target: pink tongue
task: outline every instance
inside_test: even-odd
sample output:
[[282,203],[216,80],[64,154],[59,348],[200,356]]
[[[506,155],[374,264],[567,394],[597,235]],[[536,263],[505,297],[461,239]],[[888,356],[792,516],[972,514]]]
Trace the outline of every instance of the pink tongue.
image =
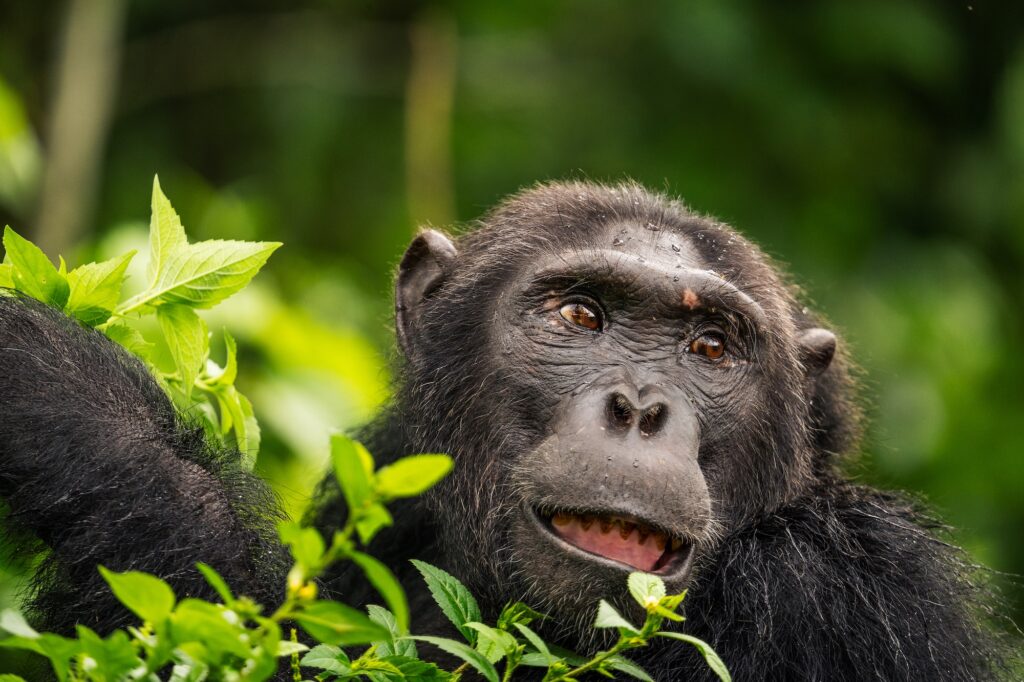
[[575,520],[567,524],[553,526],[558,534],[572,544],[586,551],[624,563],[643,571],[653,571],[664,551],[658,549],[654,537],[648,537],[642,545],[637,531],[633,530],[626,539],[622,538],[618,526],[614,526],[610,532],[602,534],[599,523],[594,523],[586,530]]

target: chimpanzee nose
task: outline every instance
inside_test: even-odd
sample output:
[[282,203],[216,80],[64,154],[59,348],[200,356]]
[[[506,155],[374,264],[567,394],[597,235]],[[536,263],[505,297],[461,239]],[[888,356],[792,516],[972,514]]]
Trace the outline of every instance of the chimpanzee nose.
[[650,437],[658,434],[663,428],[666,422],[668,413],[667,405],[662,401],[653,402],[641,408],[636,407],[630,399],[620,392],[611,392],[607,398],[606,421],[609,428],[614,432],[626,433],[636,426],[641,437]]

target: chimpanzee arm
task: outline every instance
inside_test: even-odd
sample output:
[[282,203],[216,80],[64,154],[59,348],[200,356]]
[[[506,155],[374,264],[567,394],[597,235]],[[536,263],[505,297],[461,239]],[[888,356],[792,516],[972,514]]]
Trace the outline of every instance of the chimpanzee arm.
[[0,295],[0,496],[9,504],[8,526],[33,533],[50,551],[36,572],[30,606],[40,627],[66,633],[78,622],[104,632],[130,621],[130,614],[118,605],[96,569],[99,563],[113,570],[139,570],[153,573],[169,581],[179,596],[213,596],[194,566],[198,560],[214,566],[237,592],[249,595],[269,606],[282,599],[285,552],[275,540],[274,524],[282,514],[268,486],[240,466],[239,452],[215,448],[204,440],[202,429],[185,424],[142,363],[98,332],[84,328],[60,312],[29,299]]

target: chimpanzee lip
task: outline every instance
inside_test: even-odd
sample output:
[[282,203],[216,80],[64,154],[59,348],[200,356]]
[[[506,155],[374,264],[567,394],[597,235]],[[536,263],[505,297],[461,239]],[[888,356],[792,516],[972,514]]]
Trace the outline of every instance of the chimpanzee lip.
[[[690,570],[694,553],[694,543],[692,539],[681,537],[666,530],[661,526],[633,513],[604,509],[600,510],[574,511],[550,510],[533,508],[529,515],[542,534],[551,539],[566,552],[591,562],[602,564],[620,571],[633,572],[641,569],[613,558],[592,552],[578,546],[564,537],[555,528],[553,519],[561,514],[581,519],[589,517],[596,523],[617,521],[630,523],[643,528],[651,534],[663,533],[666,538],[666,546],[654,569],[649,572],[671,579],[683,578]],[[647,542],[655,542],[649,538]]]

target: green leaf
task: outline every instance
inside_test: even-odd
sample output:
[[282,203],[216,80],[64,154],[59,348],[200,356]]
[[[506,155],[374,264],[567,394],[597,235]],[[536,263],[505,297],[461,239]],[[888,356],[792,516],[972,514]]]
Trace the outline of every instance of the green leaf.
[[13,265],[8,263],[0,264],[0,288],[8,288],[13,289],[15,286],[13,275]]
[[187,238],[182,224],[179,217],[162,191],[158,177],[154,176],[151,204],[151,217],[149,238],[150,242],[150,258],[147,268],[147,277],[150,282],[155,282],[171,257],[185,248],[187,244]]
[[212,387],[228,386],[233,385],[237,377],[237,343],[227,329],[223,329],[223,333],[226,350],[226,358],[224,367],[215,375],[211,376],[207,383]]
[[704,658],[710,668],[718,677],[723,682],[731,682],[731,676],[727,668],[722,660],[714,650],[705,642],[695,637],[681,633],[664,631],[656,633],[659,636],[674,639],[688,643],[696,647]]
[[521,623],[514,623],[514,627],[519,630],[522,634],[538,652],[548,660],[549,665],[556,659],[551,653],[549,648],[540,636],[527,626]]
[[149,284],[146,290],[127,301],[119,308],[119,312],[126,313],[147,306],[157,307],[170,303],[182,304],[195,308],[209,308],[244,288],[281,244],[276,242],[250,242],[214,240],[188,244],[181,221],[155,179],[153,191],[153,211],[150,229],[150,261],[148,267]]
[[479,652],[462,643],[450,639],[430,636],[410,636],[411,639],[432,644],[442,650],[457,657],[471,665],[489,682],[498,682],[498,674],[492,663]]
[[365,504],[372,500],[372,464],[370,468],[371,473],[367,472],[364,462],[367,457],[372,458],[363,445],[341,434],[334,434],[331,438],[331,456],[335,474],[345,497],[350,513],[358,514]]
[[34,639],[39,637],[39,633],[30,626],[20,612],[10,609],[4,609],[0,614],[0,629],[11,635]]
[[232,609],[195,599],[184,599],[171,615],[171,631],[174,643],[179,646],[184,643],[199,642],[216,658],[226,654],[247,658],[250,652],[249,646],[240,640],[239,635],[244,633],[239,617]]
[[511,602],[504,607],[497,620],[497,626],[501,629],[506,630],[510,630],[515,623],[519,623],[527,625],[535,620],[541,620],[546,618],[545,615],[533,609],[521,602]]
[[26,682],[22,677],[12,674],[7,673],[3,674],[0,674],[0,682]]
[[419,560],[411,561],[423,576],[434,599],[448,619],[457,627],[460,632],[471,644],[475,644],[475,632],[466,626],[466,622],[481,621],[481,612],[476,600],[466,587],[456,578],[441,569]]
[[261,441],[261,431],[251,403],[246,396],[236,391],[236,395],[238,400],[245,429],[244,434],[244,446],[238,445],[247,462],[250,471],[255,464],[256,456],[259,452]]
[[631,634],[638,634],[639,630],[621,616],[616,609],[604,600],[600,600],[596,619],[594,625],[595,628],[617,628],[625,630]]
[[9,262],[13,266],[12,277],[15,289],[48,304],[62,309],[68,300],[70,290],[67,280],[39,248],[19,235],[8,226],[4,229],[3,242]]
[[107,337],[121,345],[134,354],[144,359],[149,359],[154,345],[146,340],[138,330],[121,322],[115,322],[106,326],[103,331]]
[[210,566],[199,561],[196,566],[207,582],[217,593],[225,604],[230,605],[234,600],[231,590],[221,575],[214,569]]
[[639,605],[646,609],[652,608],[659,603],[661,599],[665,597],[666,591],[664,583],[659,577],[643,572],[632,572],[628,577],[627,584],[630,593]]
[[155,576],[135,571],[115,573],[100,565],[99,570],[118,600],[144,621],[154,624],[160,623],[170,614],[175,604],[175,596],[169,585]]
[[308,646],[299,642],[294,642],[287,640],[282,640],[278,642],[276,656],[279,657],[292,656],[290,655],[301,653],[309,650]]
[[323,643],[341,645],[367,644],[373,641],[386,638],[388,634],[384,628],[370,620],[367,616],[352,608],[337,602],[329,601],[317,601],[296,615],[295,618],[311,636]]
[[64,310],[85,324],[94,327],[108,321],[119,301],[126,270],[136,252],[133,250],[119,257],[102,262],[85,264],[71,271],[67,277],[70,288],[70,295]]
[[418,656],[414,642],[407,639],[401,638],[405,633],[399,630],[395,616],[387,609],[378,605],[372,604],[367,606],[369,617],[372,621],[387,629],[390,636],[380,642],[376,642],[378,655],[382,657],[394,655],[416,658]]
[[362,545],[368,545],[375,535],[383,528],[392,525],[393,521],[391,514],[382,504],[377,503],[373,503],[366,507],[363,511],[356,523],[356,529]]
[[300,666],[322,669],[340,675],[348,673],[350,669],[350,659],[339,647],[325,644],[321,644],[312,648],[300,661]]
[[172,356],[175,362],[178,376],[181,382],[181,389],[187,401],[190,397],[192,389],[209,353],[209,338],[206,324],[192,309],[183,305],[166,305],[158,309],[157,316]]
[[448,455],[438,454],[420,454],[403,458],[376,471],[376,486],[378,494],[388,499],[416,496],[430,488],[448,474],[453,465],[453,460]]
[[126,633],[122,631],[115,631],[105,640],[90,629],[78,624],[76,631],[84,654],[94,660],[96,671],[102,672],[104,679],[115,680],[123,679],[127,673],[143,664]]
[[283,543],[288,545],[296,562],[305,569],[307,574],[312,574],[320,565],[325,549],[325,544],[323,538],[315,528],[303,527],[295,522],[282,522],[278,527],[279,535]]
[[[406,682],[447,682],[454,679],[451,674],[440,669],[437,665],[411,657],[405,656],[394,655],[390,656],[381,656],[382,660],[396,667],[401,675],[397,678]],[[397,679],[394,677],[384,679],[391,680]]]
[[404,591],[400,583],[386,565],[369,555],[357,551],[353,551],[348,554],[348,558],[362,568],[368,580],[381,595],[394,615],[399,632],[403,634],[408,631],[409,623],[409,609]]
[[654,682],[653,678],[641,667],[623,656],[617,655],[606,660],[606,666],[611,669],[625,674],[644,682]]
[[506,657],[514,654],[519,645],[515,638],[509,633],[478,622],[470,622],[465,625],[478,633],[475,648],[493,664]]

